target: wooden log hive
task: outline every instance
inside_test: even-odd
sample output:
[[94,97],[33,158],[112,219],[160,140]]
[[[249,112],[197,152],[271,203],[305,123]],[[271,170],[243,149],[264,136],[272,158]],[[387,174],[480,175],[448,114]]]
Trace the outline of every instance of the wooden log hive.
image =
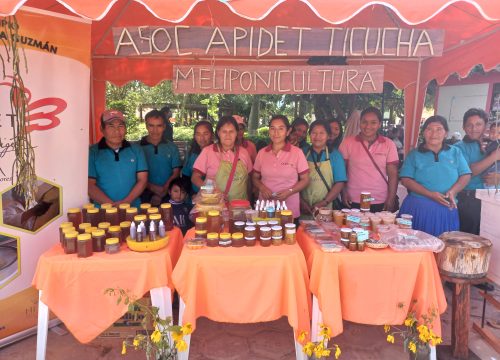
[[437,255],[437,263],[440,273],[452,277],[468,279],[472,279],[484,277],[487,273],[489,265],[492,244],[490,240],[476,235],[457,231],[442,233],[439,238],[445,243],[445,249]]

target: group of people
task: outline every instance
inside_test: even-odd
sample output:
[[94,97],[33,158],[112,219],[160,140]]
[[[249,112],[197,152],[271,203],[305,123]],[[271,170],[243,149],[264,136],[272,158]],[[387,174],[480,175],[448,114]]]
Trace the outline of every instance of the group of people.
[[212,179],[228,201],[238,199],[284,200],[296,219],[312,215],[317,208],[360,208],[360,192],[371,192],[371,212],[398,211],[397,189],[399,180],[410,191],[402,204],[400,212],[413,215],[414,228],[438,235],[445,231],[462,229],[474,233],[479,233],[477,220],[480,215],[480,203],[473,195],[474,190],[497,182],[495,174],[483,176],[485,171],[500,160],[500,150],[492,150],[489,154],[481,147],[487,123],[487,117],[483,110],[471,109],[464,116],[464,129],[467,135],[462,142],[452,146],[445,144],[448,127],[446,120],[439,116],[433,116],[426,120],[422,128],[423,142],[408,154],[398,174],[399,161],[397,148],[392,140],[379,134],[382,123],[382,114],[376,107],[369,107],[361,112],[359,135],[342,138],[342,124],[337,120],[328,121],[316,120],[310,124],[302,118],[295,119],[291,124],[285,115],[274,115],[269,122],[269,144],[257,152],[255,145],[244,137],[246,126],[245,119],[238,115],[221,117],[214,128],[209,121],[200,121],[195,125],[193,142],[182,165],[176,145],[164,137],[165,123],[161,113],[155,110],[148,113],[145,118],[148,134],[137,144],[125,141],[126,123],[122,113],[112,110],[105,111],[101,118],[102,139],[99,143],[91,146],[89,156],[89,196],[96,204],[129,202],[135,205],[142,201],[156,204],[169,200],[174,208],[174,218],[178,207],[176,224],[184,229],[191,225],[185,215],[190,208],[189,193],[196,193],[207,179]]

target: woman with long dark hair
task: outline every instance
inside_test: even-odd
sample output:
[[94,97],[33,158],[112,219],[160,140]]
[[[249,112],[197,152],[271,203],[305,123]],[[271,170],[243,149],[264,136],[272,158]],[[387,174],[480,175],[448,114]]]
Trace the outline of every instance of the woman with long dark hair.
[[341,123],[339,119],[332,119],[328,121],[330,129],[330,133],[328,141],[328,146],[332,148],[338,149],[343,139],[343,128]]
[[403,202],[399,213],[413,214],[413,228],[437,236],[447,231],[459,230],[459,219],[456,196],[467,184],[471,177],[471,171],[461,151],[456,147],[445,143],[448,130],[447,120],[441,116],[432,116],[427,119],[422,127],[423,141],[418,147],[410,152],[404,162],[400,172],[401,183],[408,189],[408,195]]

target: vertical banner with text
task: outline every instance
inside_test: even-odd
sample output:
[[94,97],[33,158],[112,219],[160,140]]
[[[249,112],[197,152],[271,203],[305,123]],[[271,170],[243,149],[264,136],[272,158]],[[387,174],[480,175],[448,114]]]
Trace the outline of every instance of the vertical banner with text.
[[[0,341],[36,325],[38,294],[31,284],[39,256],[58,241],[58,227],[69,207],[79,206],[86,201],[87,185],[87,172],[90,66],[90,22],[73,17],[23,7],[16,15],[18,25],[16,41],[22,49],[22,76],[26,90],[29,114],[27,126],[35,152],[35,161],[38,180],[34,204],[28,204],[15,186],[12,171],[15,158],[13,125],[15,120],[10,103],[10,92],[12,85],[12,68],[6,48],[0,43],[0,52],[5,64],[5,77],[0,75],[0,322]],[[0,29],[0,39],[13,38],[3,25]],[[14,26],[10,18],[0,18],[0,22],[7,27]]]

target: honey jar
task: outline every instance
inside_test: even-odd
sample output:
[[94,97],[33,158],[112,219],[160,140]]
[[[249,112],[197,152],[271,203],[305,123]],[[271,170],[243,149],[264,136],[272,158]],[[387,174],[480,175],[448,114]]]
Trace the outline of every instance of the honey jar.
[[288,223],[292,223],[294,222],[292,210],[281,210],[281,223],[284,224]]
[[109,237],[107,234],[108,230],[110,226],[110,223],[106,222],[102,222],[98,224],[98,228],[101,229],[102,229],[106,232],[106,236]]
[[118,238],[120,241],[121,237],[121,228],[119,225],[109,226],[107,233],[107,238]]
[[342,227],[344,223],[345,219],[345,213],[342,213],[344,212],[338,210],[334,210],[333,213],[333,219],[335,223],[338,227]]
[[60,243],[63,244],[64,237],[63,230],[63,229],[68,228],[74,227],[72,228],[75,229],[72,222],[64,222],[60,224],[59,227]]
[[271,228],[271,236],[274,237],[282,237],[283,235],[283,230],[282,226],[277,225],[273,225]]
[[246,226],[244,229],[244,234],[245,238],[255,238],[256,236],[256,228],[252,226]]
[[98,227],[90,226],[92,227],[88,227],[86,228],[84,233],[87,233],[92,234],[93,231],[98,230]]
[[159,209],[156,207],[150,207],[149,209],[148,207],[146,214],[147,212],[147,215],[155,214],[159,214]]
[[243,233],[245,225],[245,222],[241,221],[236,221],[233,223],[233,227],[232,232],[235,233]]
[[106,235],[103,229],[98,229],[92,232],[92,245],[93,251],[97,252],[101,252],[105,250],[105,247]]
[[86,216],[84,220],[86,222],[91,223],[92,226],[97,226],[101,221],[100,210],[96,208],[91,208],[86,210]]
[[122,239],[121,243],[122,242],[126,242],[126,239],[130,236],[130,232],[131,222],[129,221],[122,221],[120,224]]
[[160,211],[163,223],[164,223],[165,228],[166,232],[172,230],[173,226],[173,211],[172,207],[170,203],[162,203],[160,206]]
[[75,228],[79,228],[78,227],[82,222],[82,214],[80,208],[70,208],[69,210],[68,208],[67,216],[68,222],[71,222]]
[[269,227],[266,226],[262,227],[261,227],[259,231],[259,236],[262,241],[262,238],[268,238],[270,239],[272,235],[271,234],[271,230],[273,230]]
[[133,207],[131,207],[127,209],[126,208],[125,221],[130,221],[130,222],[134,221],[135,216],[138,215],[138,211],[137,208]]
[[206,241],[207,237],[207,231],[205,230],[195,230],[195,238],[198,239],[205,239]]
[[86,218],[87,214],[87,210],[90,209],[95,208],[94,204],[92,203],[87,203],[83,205],[81,210],[82,216],[82,221],[85,222],[89,222]]
[[215,232],[213,232],[207,234],[207,246],[211,247],[215,247],[219,246],[219,234]]
[[197,217],[195,220],[195,230],[203,230],[207,231],[207,218],[205,217]]
[[232,234],[232,246],[235,247],[241,247],[245,246],[244,234],[241,232],[236,232]]
[[119,252],[120,250],[119,238],[109,238],[107,240],[106,238],[105,250],[107,254],[114,254]]
[[147,208],[148,210],[151,206],[151,204],[149,203],[142,203],[139,208],[139,213],[142,214],[146,215],[147,213]]
[[223,224],[222,223],[222,219],[218,210],[209,210],[207,216],[207,231],[210,233],[219,233],[221,230]]
[[84,258],[89,257],[93,254],[93,245],[91,235],[87,233],[83,234],[79,234],[77,237],[77,256],[80,257]]
[[350,234],[352,233],[352,229],[350,228],[341,228],[340,232],[341,234],[341,239],[343,240],[347,240],[348,242]]
[[89,223],[81,223],[80,225],[79,223],[78,230],[80,234],[86,233],[85,232],[85,230],[90,227],[93,226]]
[[64,246],[64,250],[66,254],[73,254],[77,252],[77,242],[78,232],[74,231],[69,231],[64,234],[64,243],[63,241]]
[[296,225],[293,223],[289,223],[285,224],[285,239],[284,237],[285,244],[290,245],[292,245],[296,243]]
[[107,209],[106,210],[104,220],[105,222],[109,222],[112,225],[118,225],[120,221],[118,211],[118,209],[114,207],[112,207]]
[[103,203],[102,205],[101,203],[99,214],[100,212],[100,220],[98,221],[102,222],[105,221],[105,214],[106,210],[114,206],[110,203]]
[[219,246],[224,247],[230,247],[232,243],[231,234],[229,233],[220,233],[219,238]]
[[271,237],[262,237],[261,235],[260,239],[260,243],[262,247],[267,247],[271,245]]
[[356,242],[352,243],[354,242],[349,242],[349,243],[348,247],[350,251],[356,251],[357,249],[357,244]]
[[370,211],[371,203],[372,200],[370,192],[361,192],[360,199],[360,210],[366,212]]
[[121,203],[123,204],[119,204],[118,209],[119,217],[119,221],[121,222],[126,221],[126,210],[130,208],[130,204],[128,203]]
[[245,242],[246,246],[255,246],[256,244],[256,238],[254,237],[245,237]]

